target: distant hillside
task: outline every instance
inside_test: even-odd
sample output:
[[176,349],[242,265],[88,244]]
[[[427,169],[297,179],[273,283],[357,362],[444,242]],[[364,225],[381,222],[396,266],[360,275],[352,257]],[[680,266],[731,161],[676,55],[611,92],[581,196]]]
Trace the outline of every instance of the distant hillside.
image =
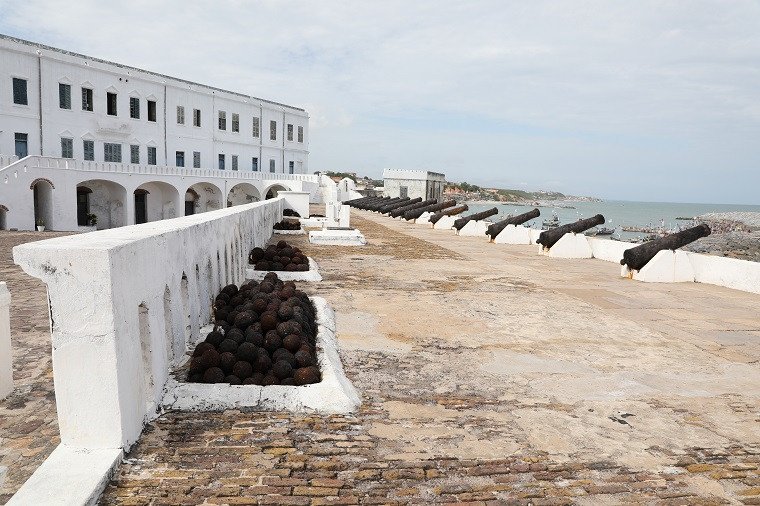
[[464,182],[460,183],[447,183],[444,192],[452,197],[463,200],[484,200],[504,202],[527,202],[561,200],[595,200],[587,197],[575,197],[566,195],[560,192],[550,191],[540,191],[532,192],[514,189],[484,188]]

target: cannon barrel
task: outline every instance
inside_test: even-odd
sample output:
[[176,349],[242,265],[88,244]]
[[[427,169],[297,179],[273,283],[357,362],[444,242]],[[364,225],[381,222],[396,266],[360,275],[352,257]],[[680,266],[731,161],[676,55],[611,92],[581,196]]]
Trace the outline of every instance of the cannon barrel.
[[467,203],[462,205],[448,208],[436,213],[431,216],[429,221],[434,224],[438,222],[442,218],[445,216],[454,216],[459,214],[469,209]]
[[369,206],[369,210],[376,212],[387,206],[394,205],[398,203],[407,201],[409,199],[405,197],[395,197],[397,198],[392,198],[388,200]]
[[539,209],[535,208],[534,209],[525,213],[516,216],[510,217],[504,220],[494,223],[487,228],[486,233],[494,240],[508,225],[520,225],[532,219],[536,218],[541,215]]
[[437,203],[437,199],[429,199],[424,201],[412,204],[395,209],[389,213],[391,217],[396,218],[401,217],[405,212],[420,208]]
[[366,196],[362,197],[352,199],[345,201],[342,202],[342,204],[352,206],[356,203],[358,203],[374,197]]
[[622,260],[620,261],[621,265],[626,265],[633,270],[639,270],[645,266],[659,251],[666,250],[674,250],[689,244],[703,237],[711,235],[711,229],[707,224],[702,224],[697,226],[648,242],[624,251]]
[[414,199],[408,199],[384,206],[377,210],[382,214],[387,214],[396,209],[402,207],[416,203],[421,201],[421,197],[418,197]]
[[594,216],[589,218],[579,220],[575,222],[542,232],[536,242],[537,244],[541,244],[544,248],[551,248],[561,237],[567,233],[581,233],[589,229],[602,224],[605,223],[605,219],[600,213]]
[[420,217],[423,213],[428,212],[434,213],[456,205],[456,201],[451,200],[440,203],[432,204],[427,206],[421,207],[411,210],[406,211],[403,216],[405,220],[414,220]]
[[370,206],[389,200],[389,198],[385,197],[375,197],[377,198],[372,198],[365,201],[359,202],[355,204],[355,207],[362,209],[369,209]]
[[454,222],[454,226],[457,230],[461,230],[467,223],[473,220],[479,220],[487,218],[494,215],[498,214],[498,209],[495,207],[487,210],[462,217],[458,219]]
[[376,197],[364,197],[366,198],[352,200],[344,203],[350,205],[348,206],[360,208],[367,204],[378,201],[382,198]]

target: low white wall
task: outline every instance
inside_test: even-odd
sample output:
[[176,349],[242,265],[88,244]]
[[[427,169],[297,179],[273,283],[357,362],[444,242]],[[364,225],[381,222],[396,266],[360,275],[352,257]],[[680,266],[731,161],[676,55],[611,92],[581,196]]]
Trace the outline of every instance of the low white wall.
[[293,191],[280,191],[277,195],[283,197],[285,205],[285,208],[289,208],[295,210],[302,217],[309,217],[309,210],[310,196],[309,192]]
[[692,266],[696,282],[711,284],[735,289],[748,292],[760,294],[760,263],[736,259],[686,252],[687,256]]
[[587,239],[595,258],[619,264],[625,250],[635,247],[637,244],[606,239],[602,239],[593,237],[588,237]]
[[170,367],[183,357],[187,342],[198,335],[200,327],[210,320],[211,303],[222,286],[244,282],[247,254],[254,246],[264,246],[271,236],[273,224],[282,219],[283,198],[238,206],[186,217],[24,244],[13,248],[14,260],[29,274],[47,283],[52,315],[52,357],[59,426],[62,443],[72,447],[126,449],[136,442],[144,425],[156,416]]
[[9,309],[10,309],[11,297],[5,282],[0,282],[0,400],[4,399],[13,389],[12,349],[11,344]]

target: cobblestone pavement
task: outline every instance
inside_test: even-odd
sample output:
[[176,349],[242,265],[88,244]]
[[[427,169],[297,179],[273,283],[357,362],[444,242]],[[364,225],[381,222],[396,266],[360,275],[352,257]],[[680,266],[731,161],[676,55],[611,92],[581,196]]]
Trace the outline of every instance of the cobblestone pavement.
[[25,274],[12,260],[12,247],[23,243],[65,235],[61,233],[17,232],[0,231],[0,281],[6,281],[12,297],[11,314],[11,327],[15,389],[5,400],[0,400],[0,503],[5,503],[9,498],[46,458],[59,443],[52,378],[51,347],[46,289],[42,282]]
[[619,266],[597,260],[564,262],[537,256],[533,248],[490,245],[484,239],[460,237],[353,210],[352,222],[367,236],[369,246],[353,248],[314,247],[302,236],[286,236],[318,261],[325,281],[306,288],[325,297],[336,310],[341,356],[348,376],[364,397],[360,411],[347,417],[232,411],[216,414],[170,413],[151,423],[105,492],[101,504],[420,504],[443,503],[492,504],[760,504],[760,368],[760,298],[707,285],[646,285],[619,278]]

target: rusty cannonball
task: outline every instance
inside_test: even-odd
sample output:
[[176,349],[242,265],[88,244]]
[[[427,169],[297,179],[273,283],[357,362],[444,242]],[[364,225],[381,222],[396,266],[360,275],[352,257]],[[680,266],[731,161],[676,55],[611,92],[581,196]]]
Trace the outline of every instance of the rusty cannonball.
[[284,348],[280,348],[273,353],[272,356],[274,362],[279,362],[277,361],[283,360],[289,363],[292,367],[296,367],[297,363],[293,354],[289,351]]
[[192,358],[189,365],[189,371],[190,375],[198,373],[202,374],[208,368],[205,360],[201,356],[197,356]]
[[264,249],[259,247],[256,247],[251,250],[250,254],[250,258],[254,260],[255,263],[263,258],[264,258]]
[[277,314],[279,319],[284,322],[292,318],[293,316],[293,307],[286,303],[282,303],[278,309]]
[[[270,293],[274,290],[274,286],[273,282],[265,281],[260,284],[259,289],[261,292],[266,293]],[[274,269],[274,266],[272,265],[271,269]]]
[[293,375],[293,378],[297,386],[298,385],[303,385],[317,383],[320,381],[320,374],[318,368],[315,366],[309,366],[307,367],[303,367],[296,370]]
[[266,260],[259,260],[254,266],[254,270],[265,271],[270,269],[270,262]]
[[231,284],[226,286],[220,291],[227,294],[232,297],[233,296],[238,293],[238,288],[236,284]]
[[267,311],[262,313],[260,317],[260,321],[262,329],[265,332],[276,328],[278,321],[276,313],[271,311]]
[[311,353],[309,351],[299,350],[295,353],[294,357],[296,361],[298,368],[304,368],[309,366],[314,365],[314,360]]
[[227,374],[231,374],[233,367],[237,360],[236,355],[230,352],[224,352],[220,354],[219,367]]
[[222,333],[216,331],[212,331],[206,336],[205,342],[210,344],[215,347],[219,345],[224,339]]
[[258,355],[256,346],[253,343],[245,342],[239,345],[236,351],[235,355],[239,360],[251,363],[254,363]]
[[211,343],[207,342],[200,342],[196,347],[193,353],[193,357],[197,357],[203,354],[206,350],[216,348]]
[[299,350],[302,344],[302,340],[299,335],[293,334],[288,334],[283,338],[282,343],[283,348],[293,353]]
[[237,350],[238,344],[234,340],[225,338],[220,344],[218,348],[220,352],[233,352],[233,353]]
[[250,377],[253,373],[253,367],[249,362],[245,361],[238,361],[233,365],[232,373],[239,378],[244,379]]
[[253,306],[253,310],[258,313],[262,313],[266,310],[267,304],[268,304],[266,299],[264,298],[257,298],[252,301]]
[[225,307],[221,307],[214,310],[214,314],[215,320],[219,321],[220,320],[228,321],[230,310],[227,306],[223,306]]
[[262,333],[257,331],[251,327],[249,327],[245,334],[245,342],[250,343],[258,347],[263,346],[263,341],[264,339]]
[[244,331],[251,325],[256,321],[252,312],[243,311],[237,315],[234,321],[235,326],[242,331]]
[[238,345],[245,341],[245,336],[244,331],[238,328],[231,328],[224,337],[227,339],[231,339],[235,341]]
[[203,376],[204,383],[223,383],[225,380],[225,375],[221,368],[217,367],[213,367],[206,370]]
[[237,308],[243,304],[245,300],[245,298],[241,295],[236,295],[230,298],[228,305],[231,307],[236,308]]
[[257,384],[252,376],[242,381],[242,385],[255,385]]
[[284,240],[280,240],[276,245],[277,249],[282,249],[288,247],[288,243]]
[[282,346],[282,341],[279,335],[276,331],[268,331],[264,337],[264,341],[263,346],[268,352],[272,353],[276,350]]
[[281,380],[292,375],[293,370],[290,363],[284,360],[279,360],[273,364],[271,371],[274,376]]
[[280,380],[276,377],[270,374],[267,374],[262,380],[262,386],[278,385]]
[[271,367],[272,363],[271,359],[268,353],[263,348],[259,348],[257,357],[256,361],[253,365],[255,370],[263,374],[267,373]]
[[242,384],[241,379],[234,375],[229,375],[225,377],[225,382],[230,384],[231,385],[240,385]]
[[215,350],[207,350],[199,357],[202,359],[206,369],[214,367],[218,367],[220,359],[220,354]]
[[272,264],[271,269],[275,271],[283,271],[284,269],[284,265],[280,262],[272,262]]

